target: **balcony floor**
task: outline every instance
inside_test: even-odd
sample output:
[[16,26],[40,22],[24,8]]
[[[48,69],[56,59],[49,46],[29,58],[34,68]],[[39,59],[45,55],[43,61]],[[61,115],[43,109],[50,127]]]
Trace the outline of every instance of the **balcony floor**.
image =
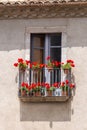
[[34,97],[30,96],[32,97],[28,96],[19,96],[19,99],[24,102],[33,102],[31,103],[38,102],[42,102],[40,103],[45,102],[64,102],[68,101],[70,97],[68,96],[32,96]]

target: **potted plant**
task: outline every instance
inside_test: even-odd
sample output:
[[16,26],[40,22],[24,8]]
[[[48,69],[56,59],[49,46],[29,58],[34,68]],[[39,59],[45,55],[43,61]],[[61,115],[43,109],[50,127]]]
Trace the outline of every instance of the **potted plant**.
[[60,62],[53,60],[51,62],[51,59],[49,55],[46,59],[47,61],[47,62],[46,66],[48,70],[48,72],[52,72],[51,71],[56,68],[60,68],[61,64]]
[[39,86],[36,87],[36,92],[35,96],[41,96],[41,87]]
[[41,87],[40,83],[33,83],[29,86],[32,88],[32,95],[35,96],[41,96]]
[[21,96],[27,96],[29,93],[29,88],[28,90],[29,87],[27,83],[23,82],[21,85]]
[[70,85],[70,94],[68,95],[72,96],[73,95],[73,91],[75,87],[75,85],[76,84],[72,83]]
[[63,69],[65,74],[69,74],[69,70],[70,71],[72,67],[75,67],[74,61],[72,60],[67,60],[65,64],[64,62],[62,65],[62,69]]
[[56,89],[52,92],[54,92],[53,95],[56,96],[62,96],[62,90],[60,86],[60,81],[59,83],[57,82],[56,81],[53,85],[55,88]]
[[15,65],[14,66],[19,68],[19,71],[25,71],[26,69],[27,67],[28,69],[28,66],[30,62],[30,61],[22,59],[23,58],[18,58],[17,62],[13,64]]
[[69,88],[69,81],[67,79],[66,81],[61,83],[62,92],[62,96],[68,96]]
[[35,96],[36,90],[35,92],[36,88],[36,83],[31,83],[29,86],[29,88],[31,88],[30,94],[28,95],[32,96]]
[[48,83],[43,83],[43,85],[42,85],[44,88],[45,92],[45,96],[48,96],[50,89],[50,84]]
[[48,72],[51,72],[53,69],[53,65],[51,61],[50,56],[49,56],[46,58],[47,62],[46,66],[48,70]]
[[32,71],[36,73],[37,72],[41,70],[44,66],[44,64],[41,64],[37,62],[33,62],[30,64],[30,69],[31,67]]
[[75,84],[74,83],[70,83],[67,79],[65,82],[62,82],[60,87],[62,88],[62,96],[70,96],[73,89],[74,87],[75,89]]
[[35,92],[35,96],[41,96],[41,84],[39,83],[36,84]]
[[53,86],[51,86],[49,90],[49,92],[48,96],[53,96],[53,92],[55,91],[55,87]]

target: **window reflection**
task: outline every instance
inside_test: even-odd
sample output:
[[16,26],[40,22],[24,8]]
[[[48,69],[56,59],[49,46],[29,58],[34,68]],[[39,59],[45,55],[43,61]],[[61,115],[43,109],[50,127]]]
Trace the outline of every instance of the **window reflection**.
[[54,60],[61,61],[61,48],[51,48],[50,50],[51,58]]
[[50,38],[51,46],[61,46],[61,33],[57,33],[59,34],[52,34]]
[[33,52],[33,60],[34,62],[43,63],[43,49],[34,49]]

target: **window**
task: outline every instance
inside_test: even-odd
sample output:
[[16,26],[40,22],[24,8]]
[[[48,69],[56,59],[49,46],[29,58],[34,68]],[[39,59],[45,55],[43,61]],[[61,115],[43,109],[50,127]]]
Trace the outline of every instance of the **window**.
[[52,59],[56,60],[61,61],[61,33],[56,33],[52,34],[31,34],[31,60],[34,61],[38,61],[40,63],[46,63],[46,57],[49,55],[51,58]]
[[[62,51],[61,46],[61,35],[63,34],[59,33],[51,33],[49,34],[31,34],[31,61],[34,62],[43,63],[45,64],[47,62],[46,59],[47,56],[50,56],[52,60],[60,61],[61,63],[61,49]],[[58,70],[55,70],[51,73],[49,73],[45,70],[47,69],[45,69],[42,75],[42,77],[41,81],[43,81],[51,83],[51,84],[55,82],[59,82],[61,79],[61,72],[58,68]]]

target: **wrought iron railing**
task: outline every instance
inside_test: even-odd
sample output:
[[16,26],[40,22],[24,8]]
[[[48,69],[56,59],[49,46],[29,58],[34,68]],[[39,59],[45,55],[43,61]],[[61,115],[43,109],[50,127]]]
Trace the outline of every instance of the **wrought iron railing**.
[[[25,71],[19,70],[19,96],[70,96],[71,94],[71,90],[70,86],[71,80],[71,69],[66,75],[62,69],[56,68],[48,70],[47,68],[42,68],[44,69],[26,69]],[[22,95],[22,93],[25,89],[26,90],[25,95]]]

